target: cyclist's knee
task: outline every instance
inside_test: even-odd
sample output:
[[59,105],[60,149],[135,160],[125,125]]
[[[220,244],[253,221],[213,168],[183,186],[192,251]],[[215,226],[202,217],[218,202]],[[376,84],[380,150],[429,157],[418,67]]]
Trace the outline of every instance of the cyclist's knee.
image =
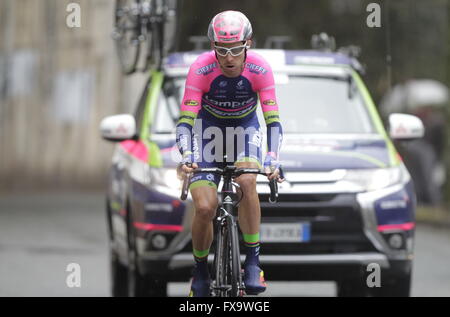
[[216,213],[218,203],[217,198],[217,191],[214,189],[206,187],[199,187],[201,188],[196,188],[191,191],[194,203],[196,216],[200,217],[200,218],[208,221],[213,219]]
[[249,174],[245,174],[240,176],[236,179],[236,181],[240,186],[243,191],[256,190],[256,175]]
[[207,221],[213,220],[214,216],[215,217],[217,205],[211,202],[205,201],[200,201],[195,204],[195,212],[197,217],[199,217],[204,220]]

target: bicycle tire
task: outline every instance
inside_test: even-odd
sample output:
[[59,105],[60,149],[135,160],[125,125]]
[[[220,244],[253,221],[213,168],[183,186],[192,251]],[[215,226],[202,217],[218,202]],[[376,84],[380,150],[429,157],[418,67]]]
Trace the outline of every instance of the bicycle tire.
[[[122,72],[126,75],[132,74],[136,71],[136,67],[139,59],[141,48],[140,42],[138,38],[140,31],[140,19],[138,18],[134,21],[131,20],[132,25],[128,27],[126,24],[122,25],[120,11],[124,4],[124,0],[116,0],[115,11],[115,32],[118,32],[120,29],[120,34],[124,28],[131,30],[131,36],[136,38],[130,40],[135,43],[130,43],[126,37],[130,32],[127,30],[123,31],[126,35],[122,34],[119,38],[114,39],[116,50],[119,60]],[[131,53],[131,58],[128,58],[126,53],[130,48],[130,44],[136,48]],[[140,0],[133,1],[138,4]]]
[[163,30],[160,22],[151,23],[151,28],[147,34],[147,50],[144,68],[144,71],[151,69],[161,70],[163,57],[163,45],[162,41],[163,35]]
[[[175,44],[178,42],[179,38],[178,38],[180,22],[179,21],[180,17],[176,12],[183,12],[178,10],[179,5],[177,0],[165,0],[164,17],[163,22],[164,20],[163,41],[164,46],[163,49],[163,56],[167,56],[169,52],[175,49]],[[179,4],[182,5],[182,3]]]
[[170,51],[172,51],[177,41],[177,35],[179,23],[179,17],[177,14],[177,10],[178,4],[176,0],[155,0],[151,2],[152,7],[151,11],[160,14],[160,19],[151,23],[149,32],[150,34],[147,45],[147,53],[144,70],[153,69],[161,70],[163,61]]
[[240,257],[239,242],[237,226],[236,222],[232,219],[228,219],[227,223],[228,227],[229,235],[230,256],[229,263],[230,268],[229,272],[229,281],[231,285],[230,297],[236,297],[240,296],[240,288],[242,279],[241,276],[241,268]]
[[227,292],[224,288],[227,284],[227,278],[228,248],[227,244],[228,238],[228,230],[226,226],[219,225],[218,231],[216,237],[216,241],[215,260],[214,258],[215,266],[216,292],[215,295],[219,297],[225,297]]

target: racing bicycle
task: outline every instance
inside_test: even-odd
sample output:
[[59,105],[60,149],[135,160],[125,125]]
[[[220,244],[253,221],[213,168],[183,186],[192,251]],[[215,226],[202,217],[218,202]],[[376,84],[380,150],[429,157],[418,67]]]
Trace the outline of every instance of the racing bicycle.
[[[221,175],[223,183],[219,198],[221,198],[214,221],[215,237],[215,244],[211,290],[211,295],[217,297],[242,297],[245,293],[245,287],[242,274],[241,266],[237,219],[238,205],[244,194],[234,179],[244,174],[257,174],[267,176],[267,173],[263,169],[253,168],[239,168],[233,165],[222,168],[197,168],[184,179],[182,189],[181,200],[186,200],[188,193],[188,187],[192,174],[201,173],[211,173]],[[270,190],[269,201],[275,203],[278,197],[278,187],[277,180],[273,179],[269,183]],[[280,179],[284,178],[281,166],[280,168]]]

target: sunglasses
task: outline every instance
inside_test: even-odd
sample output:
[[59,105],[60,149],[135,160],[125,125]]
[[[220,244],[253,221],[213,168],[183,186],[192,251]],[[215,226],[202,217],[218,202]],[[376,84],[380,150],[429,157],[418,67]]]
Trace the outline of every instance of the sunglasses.
[[223,47],[214,45],[215,50],[217,54],[223,57],[227,56],[228,52],[229,53],[234,57],[241,55],[245,50],[245,49],[250,47],[245,44],[243,44],[243,45],[230,48]]

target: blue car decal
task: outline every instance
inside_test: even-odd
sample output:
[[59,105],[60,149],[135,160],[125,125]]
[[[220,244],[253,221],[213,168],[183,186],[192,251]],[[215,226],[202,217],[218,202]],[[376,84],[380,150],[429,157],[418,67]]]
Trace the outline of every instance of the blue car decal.
[[414,213],[415,199],[412,182],[410,181],[402,190],[382,198],[374,202],[374,207],[379,228],[391,228],[411,229],[414,227],[415,217]]

